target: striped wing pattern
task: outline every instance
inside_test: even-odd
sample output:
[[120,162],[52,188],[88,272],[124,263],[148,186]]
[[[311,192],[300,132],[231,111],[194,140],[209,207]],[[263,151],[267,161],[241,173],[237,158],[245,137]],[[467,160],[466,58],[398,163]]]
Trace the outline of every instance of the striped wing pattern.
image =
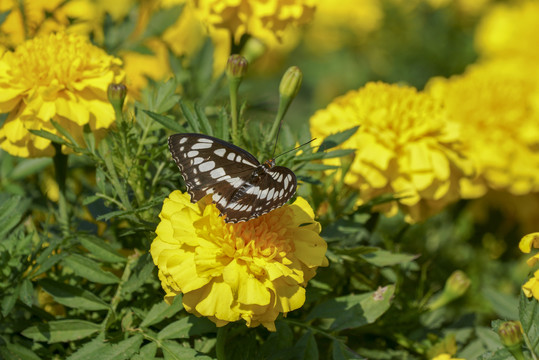
[[297,181],[294,173],[286,167],[276,166],[272,158],[261,165],[253,155],[234,145],[220,139],[201,134],[186,133],[171,135],[168,142],[173,158],[180,170],[193,204],[208,194],[212,194],[212,200],[216,205],[225,221],[232,223],[247,221],[267,213],[283,205],[294,195],[297,185]]

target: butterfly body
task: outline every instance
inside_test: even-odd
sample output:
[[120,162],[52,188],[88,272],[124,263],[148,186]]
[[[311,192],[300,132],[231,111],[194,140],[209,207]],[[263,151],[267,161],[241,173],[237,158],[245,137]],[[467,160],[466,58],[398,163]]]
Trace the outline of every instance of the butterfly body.
[[295,193],[297,185],[296,177],[290,169],[280,166],[276,166],[273,158],[261,164],[253,155],[238,147],[220,139],[200,134],[186,133],[188,134],[176,134],[169,137],[169,147],[173,157],[180,170],[193,204],[211,193],[213,201],[226,221],[234,223],[251,220],[285,204]]

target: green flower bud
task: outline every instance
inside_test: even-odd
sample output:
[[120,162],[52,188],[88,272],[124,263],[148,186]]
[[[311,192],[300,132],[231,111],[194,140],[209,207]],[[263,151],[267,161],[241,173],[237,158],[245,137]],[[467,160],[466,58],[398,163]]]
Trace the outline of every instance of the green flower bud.
[[457,270],[451,274],[451,275],[447,280],[443,291],[441,295],[433,302],[429,306],[431,310],[437,309],[446,305],[452,301],[462,296],[467,290],[470,285],[471,281],[463,271]]
[[227,64],[226,74],[229,79],[242,79],[245,74],[246,74],[248,66],[248,62],[244,57],[240,55],[234,54],[229,57]]
[[107,92],[108,98],[110,103],[116,108],[122,109],[126,97],[127,89],[125,85],[123,84],[110,84],[108,87]]
[[498,331],[498,335],[499,335],[503,345],[507,347],[511,347],[515,345],[519,345],[519,346],[523,343],[523,339],[521,327],[519,321],[507,321],[500,325]]
[[297,95],[301,86],[303,76],[301,70],[296,66],[292,66],[286,71],[281,80],[279,88],[279,92],[282,97],[286,97],[292,99]]
[[267,48],[262,41],[254,37],[250,37],[245,44],[241,54],[248,60],[248,62],[252,63],[259,58],[266,52]]

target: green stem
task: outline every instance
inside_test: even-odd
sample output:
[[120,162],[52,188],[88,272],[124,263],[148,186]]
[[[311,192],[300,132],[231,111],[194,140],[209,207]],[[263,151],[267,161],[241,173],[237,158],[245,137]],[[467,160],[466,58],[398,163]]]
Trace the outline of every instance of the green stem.
[[226,360],[225,348],[226,340],[228,329],[228,325],[225,325],[225,326],[218,328],[216,343],[216,355],[218,360]]
[[63,236],[66,237],[70,234],[69,230],[70,226],[69,221],[69,215],[66,194],[67,163],[68,158],[67,155],[63,154],[61,148],[60,144],[53,143],[56,152],[53,159],[55,170],[55,176],[59,189],[59,197],[58,201],[59,211],[59,216],[58,221],[60,225]]
[[230,101],[231,106],[232,130],[232,142],[237,145],[239,144],[238,121],[238,91],[241,79],[230,79],[229,83]]

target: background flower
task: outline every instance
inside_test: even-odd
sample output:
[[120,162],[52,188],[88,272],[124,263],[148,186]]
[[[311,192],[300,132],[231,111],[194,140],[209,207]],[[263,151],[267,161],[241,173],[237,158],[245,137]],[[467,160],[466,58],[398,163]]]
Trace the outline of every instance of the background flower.
[[220,326],[233,321],[244,319],[250,327],[262,325],[275,332],[274,321],[280,313],[285,314],[302,306],[305,300],[305,285],[315,274],[317,266],[327,266],[328,262],[324,255],[328,246],[318,234],[321,226],[313,220],[313,211],[304,199],[299,198],[291,205],[286,205],[254,220],[236,224],[226,224],[215,206],[204,199],[195,204],[191,203],[188,195],[175,190],[164,203],[151,252],[154,262],[159,268],[159,277],[166,292],[165,300],[170,303],[176,295],[183,293],[183,303],[186,310],[200,316],[205,316]]
[[34,129],[41,129],[58,134],[51,122],[52,119],[68,130],[80,144],[84,144],[82,136],[84,126],[88,124],[93,131],[99,131],[110,127],[115,119],[113,109],[107,99],[108,84],[122,82],[124,72],[120,69],[121,61],[107,54],[102,50],[90,44],[87,39],[81,36],[59,33],[38,37],[27,41],[12,52],[5,52],[0,59],[0,112],[10,112],[0,131],[0,147],[14,155],[24,157],[50,156],[54,154],[54,149],[50,140],[33,135],[27,130]]
[[359,125],[359,129],[342,147],[356,149],[356,153],[350,168],[344,179],[345,183],[351,187],[358,190],[362,203],[382,194],[392,193],[404,197],[397,202],[385,206],[386,214],[395,215],[398,205],[404,208],[410,220],[420,220],[438,211],[451,202],[459,199],[459,180],[471,173],[471,168],[462,156],[459,128],[450,122],[442,103],[425,93],[421,93],[410,87],[402,87],[380,83],[369,83],[360,90],[351,92],[334,100],[328,107],[315,113],[310,120],[313,137],[321,137]]

